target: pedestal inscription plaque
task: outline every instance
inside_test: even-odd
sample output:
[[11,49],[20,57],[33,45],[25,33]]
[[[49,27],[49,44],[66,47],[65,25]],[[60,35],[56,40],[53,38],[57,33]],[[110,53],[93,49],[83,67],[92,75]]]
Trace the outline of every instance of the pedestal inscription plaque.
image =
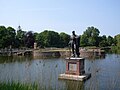
[[75,63],[69,63],[69,71],[77,71],[77,64]]

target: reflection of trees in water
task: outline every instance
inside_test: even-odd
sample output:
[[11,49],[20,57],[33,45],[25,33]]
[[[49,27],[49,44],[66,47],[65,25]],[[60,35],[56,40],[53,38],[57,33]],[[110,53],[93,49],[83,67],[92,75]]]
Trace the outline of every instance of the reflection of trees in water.
[[101,73],[101,68],[98,64],[97,62],[96,64],[96,59],[92,60],[88,60],[91,62],[90,67],[89,64],[87,69],[86,67],[86,72],[90,72],[91,73],[91,77],[87,82],[86,80],[85,86],[85,90],[98,90],[99,88],[99,79],[98,81],[99,76],[98,78],[100,71]]
[[27,57],[23,56],[0,56],[0,63],[6,63],[17,62],[15,61],[20,62],[21,62],[33,60],[33,57],[31,56],[25,56]]
[[114,46],[110,49],[112,50],[109,50],[109,52],[117,54],[120,54],[120,47],[118,46]]
[[88,65],[86,66],[88,66],[91,67],[86,69],[89,70],[91,73],[91,77],[87,82],[85,85],[85,90],[100,90],[98,89],[102,90],[106,90],[104,89],[109,90],[118,90],[120,89],[119,85],[120,87],[120,81],[119,79],[120,75],[119,70],[120,72],[119,68],[120,68],[119,64],[120,60],[120,56],[119,54],[115,55],[117,54],[107,54],[107,56],[105,60],[104,59],[96,60],[87,60],[92,63],[91,64],[90,66]]
[[77,81],[65,80],[66,86],[66,90],[84,90],[84,82]]
[[[65,70],[65,61],[60,59],[33,59],[30,57],[14,57],[16,58],[10,57],[0,57],[0,60],[3,60],[3,63],[0,62],[1,64],[1,69],[0,67],[1,72],[0,73],[1,75],[0,80],[1,80],[5,81],[6,77],[11,79],[9,80],[19,80],[25,83],[34,83],[34,81],[39,85],[40,89],[41,90],[119,90],[120,88],[120,78],[119,80],[120,74],[120,55],[118,54],[107,54],[105,59],[96,59],[90,60],[92,59],[86,59],[85,61],[86,69],[85,71],[89,73],[90,72],[92,77],[85,82],[74,81],[64,80],[58,80],[58,75],[64,72]],[[3,66],[2,65],[5,61],[7,58],[9,62],[10,61],[10,65],[6,60],[6,63],[8,63]],[[1,74],[4,73],[7,72],[7,74]],[[12,63],[11,65],[11,62],[15,62],[16,63]]]
[[85,59],[94,60],[105,59],[106,55],[103,55],[99,56],[88,57]]

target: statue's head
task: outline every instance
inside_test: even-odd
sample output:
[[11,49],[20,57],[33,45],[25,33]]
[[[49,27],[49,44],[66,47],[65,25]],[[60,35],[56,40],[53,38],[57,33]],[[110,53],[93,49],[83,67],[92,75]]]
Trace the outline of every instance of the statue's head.
[[72,31],[72,34],[75,35],[75,31]]

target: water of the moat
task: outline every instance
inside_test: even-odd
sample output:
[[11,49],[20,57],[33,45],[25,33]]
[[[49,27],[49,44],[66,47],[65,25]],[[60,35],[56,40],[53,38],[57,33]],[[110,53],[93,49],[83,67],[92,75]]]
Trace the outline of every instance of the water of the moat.
[[91,59],[85,59],[85,71],[92,74],[90,79],[85,82],[72,81],[64,80],[59,80],[58,77],[59,74],[65,73],[65,60],[62,58],[41,59],[34,59],[30,57],[13,57],[15,58],[7,57],[0,57],[0,82],[10,82],[12,81],[24,83],[34,83],[34,82],[38,84],[40,88],[40,90],[50,90],[48,89],[55,90],[120,90],[120,55],[114,54],[106,54],[105,58]]

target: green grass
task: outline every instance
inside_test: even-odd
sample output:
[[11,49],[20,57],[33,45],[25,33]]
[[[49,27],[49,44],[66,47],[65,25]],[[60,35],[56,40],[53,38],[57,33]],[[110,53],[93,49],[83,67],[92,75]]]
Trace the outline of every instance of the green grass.
[[19,83],[14,82],[10,83],[9,82],[7,83],[3,82],[1,83],[0,81],[0,90],[39,90],[38,85],[34,83],[35,84],[22,84],[18,82]]
[[120,47],[116,46],[112,46],[111,48],[113,53],[120,54]]

